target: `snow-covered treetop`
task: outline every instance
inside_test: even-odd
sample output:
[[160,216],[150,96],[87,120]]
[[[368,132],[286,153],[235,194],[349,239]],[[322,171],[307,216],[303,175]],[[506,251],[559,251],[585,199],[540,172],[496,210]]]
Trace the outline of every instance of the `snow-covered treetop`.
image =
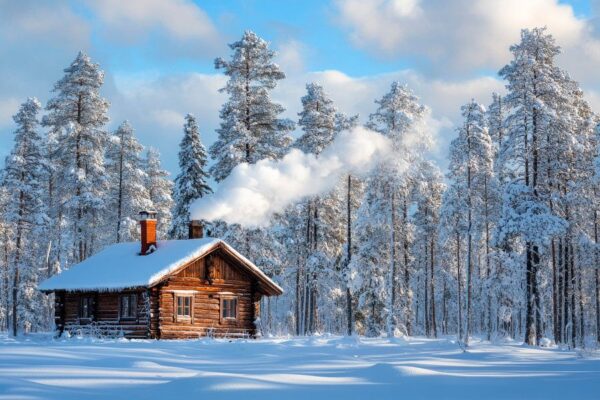
[[380,99],[375,101],[378,105],[376,112],[370,115],[367,127],[383,134],[391,138],[395,146],[399,149],[404,143],[408,130],[414,127],[424,116],[426,112],[426,108],[420,104],[418,98],[407,86],[397,82],[393,82],[389,92]]
[[263,86],[269,89],[273,89],[276,85],[277,80],[285,79],[285,75],[280,69],[278,65],[272,62],[276,54],[269,46],[267,42],[248,29],[244,34],[241,40],[229,44],[229,47],[234,51],[230,62],[220,57],[215,60],[215,69],[224,69],[224,74],[232,78],[229,84],[234,85],[240,79],[245,81],[248,77],[251,81],[259,82],[259,86]]
[[307,93],[301,100],[303,107],[302,111],[298,114],[300,117],[298,124],[304,132],[302,136],[296,141],[295,146],[306,153],[320,154],[333,140],[337,132],[337,111],[328,95],[324,91],[322,86],[316,83],[310,83],[306,85]]
[[106,113],[109,105],[108,101],[100,97],[99,90],[104,81],[104,72],[100,69],[99,65],[92,62],[89,56],[80,51],[75,60],[64,70],[65,76],[56,83],[53,91],[58,92],[58,96],[50,100],[47,105],[49,113],[44,119],[44,124],[64,127],[69,122],[76,122],[82,125],[97,127],[103,126],[108,120]]
[[277,118],[285,110],[282,106],[271,101],[269,93],[285,75],[273,61],[276,53],[268,48],[268,43],[250,31],[246,31],[241,40],[230,44],[233,53],[229,62],[220,57],[215,60],[215,68],[224,70],[229,79],[225,87],[220,90],[229,94],[229,100],[222,106],[220,117],[222,121],[218,131],[219,139],[210,147],[210,154],[216,161],[210,172],[218,182],[225,179],[236,166],[243,162],[251,164],[263,159],[277,159],[283,156],[291,143],[290,131],[294,129],[294,123],[290,120]]

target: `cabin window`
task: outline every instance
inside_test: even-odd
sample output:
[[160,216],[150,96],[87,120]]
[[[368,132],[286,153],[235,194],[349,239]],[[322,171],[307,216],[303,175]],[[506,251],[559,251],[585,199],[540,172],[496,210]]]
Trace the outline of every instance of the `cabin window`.
[[129,319],[137,317],[137,294],[124,294],[126,295],[121,295],[120,300],[120,319]]
[[91,297],[81,297],[80,299],[79,310],[79,318],[82,319],[91,319],[93,315],[93,298]]
[[222,319],[227,320],[233,320],[237,319],[237,297],[228,297],[226,298],[222,298],[221,305],[221,311]]
[[180,318],[186,319],[187,318],[191,318],[191,313],[192,297],[190,296],[179,296],[181,295],[177,296],[177,317]]

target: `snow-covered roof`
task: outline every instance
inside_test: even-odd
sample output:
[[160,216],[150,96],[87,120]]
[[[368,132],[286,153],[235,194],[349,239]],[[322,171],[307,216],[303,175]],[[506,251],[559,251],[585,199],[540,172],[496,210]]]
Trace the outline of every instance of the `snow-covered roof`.
[[239,261],[240,265],[257,278],[262,287],[270,294],[280,294],[284,291],[255,265],[222,240],[217,238],[204,238],[200,239],[158,241],[157,250],[150,254],[143,256],[139,255],[140,242],[132,242],[113,244],[93,256],[46,280],[38,286],[41,291],[49,292],[58,290],[77,291],[93,290],[108,291],[138,287],[149,287],[161,281],[164,277],[190,262],[207,254],[215,249],[219,248]]

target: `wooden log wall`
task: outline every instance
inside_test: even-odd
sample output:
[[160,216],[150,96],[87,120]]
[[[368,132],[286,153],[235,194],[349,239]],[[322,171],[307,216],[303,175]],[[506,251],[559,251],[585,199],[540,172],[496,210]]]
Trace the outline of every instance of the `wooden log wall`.
[[[146,294],[146,290],[137,290],[139,291],[113,292],[66,292],[64,295],[64,329],[72,334],[76,334],[80,333],[103,336],[117,336],[122,334],[127,338],[144,338],[148,337],[149,324],[149,314],[147,309]],[[137,317],[133,319],[121,319],[119,314],[120,300],[120,295],[127,293],[135,293],[137,296]],[[88,319],[80,319],[79,315],[80,299],[83,297],[92,297],[94,301],[92,314],[92,318]]]
[[[197,261],[177,274],[170,277],[160,288],[158,301],[159,307],[159,338],[196,338],[204,336],[225,337],[247,337],[252,336],[256,333],[254,324],[255,318],[255,293],[253,280],[231,262],[218,253]],[[192,296],[192,314],[189,320],[177,319],[175,298],[178,294]],[[237,297],[237,320],[225,320],[221,318],[221,297]]]

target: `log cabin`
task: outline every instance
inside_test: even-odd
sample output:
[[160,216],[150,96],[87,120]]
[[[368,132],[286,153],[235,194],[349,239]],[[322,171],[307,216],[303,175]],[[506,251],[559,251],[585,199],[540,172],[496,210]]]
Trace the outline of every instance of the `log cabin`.
[[190,222],[188,240],[156,240],[156,212],[146,211],[140,213],[141,241],[114,244],[69,269],[42,282],[39,288],[43,293],[55,295],[55,324],[58,336],[66,332],[72,334],[83,333],[102,336],[122,336],[129,338],[178,339],[208,336],[221,337],[255,337],[258,332],[257,322],[260,316],[260,301],[262,296],[277,296],[283,293],[282,289],[249,260],[220,238],[204,237],[202,224],[198,221]]

